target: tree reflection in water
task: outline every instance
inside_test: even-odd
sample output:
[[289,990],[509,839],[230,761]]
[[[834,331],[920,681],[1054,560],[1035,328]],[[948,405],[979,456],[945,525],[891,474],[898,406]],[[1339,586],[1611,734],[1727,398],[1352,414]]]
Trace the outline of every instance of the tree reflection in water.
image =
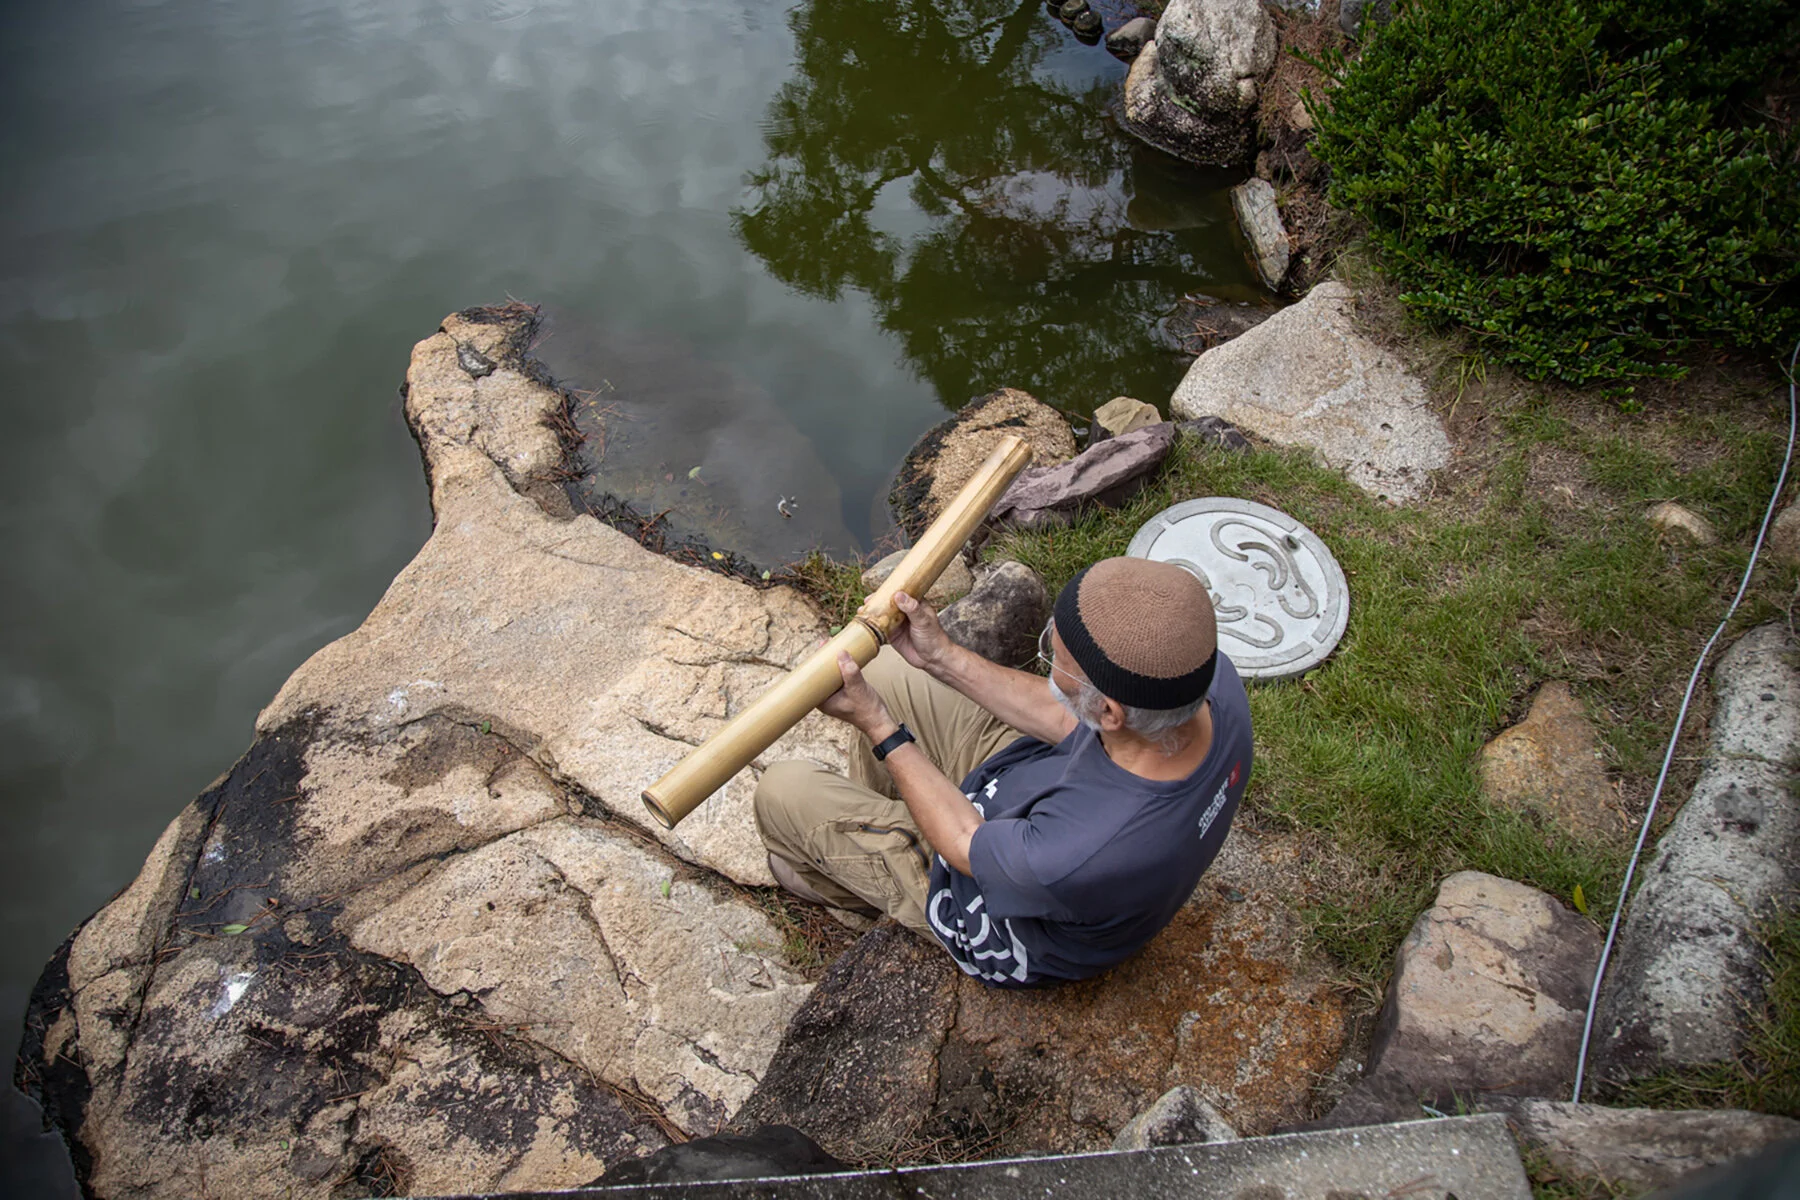
[[732,212],[737,236],[781,281],[826,300],[856,288],[872,298],[881,325],[899,339],[910,362],[950,409],[999,386],[1017,386],[1071,411],[1085,413],[1119,393],[1164,404],[1187,361],[1155,333],[1158,321],[1189,291],[1240,299],[1260,298],[1231,220],[1227,175],[1194,170],[1130,140],[1105,116],[1123,73],[1103,50],[1079,46],[1036,0],[809,0],[792,13],[798,71],[772,101],[764,127],[769,162],[748,177],[752,198]]

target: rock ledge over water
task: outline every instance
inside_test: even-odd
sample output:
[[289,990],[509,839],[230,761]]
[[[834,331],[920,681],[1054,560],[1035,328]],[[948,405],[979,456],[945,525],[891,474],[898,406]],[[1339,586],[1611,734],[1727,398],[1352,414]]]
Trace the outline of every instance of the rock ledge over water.
[[[650,829],[638,793],[808,648],[823,626],[810,606],[787,588],[759,590],[658,557],[596,520],[567,517],[553,482],[562,449],[544,421],[562,402],[521,357],[529,312],[479,310],[454,316],[413,351],[405,408],[430,474],[435,532],[358,630],[319,651],[291,677],[259,719],[251,750],[170,825],[134,883],[62,946],[34,995],[20,1075],[68,1137],[91,1196],[416,1194],[571,1187],[684,1133],[711,1132],[754,1090],[809,987],[783,964],[778,930],[740,884],[768,883],[748,811],[755,771],[747,771],[672,834]],[[841,735],[815,715],[771,752],[842,766]]]

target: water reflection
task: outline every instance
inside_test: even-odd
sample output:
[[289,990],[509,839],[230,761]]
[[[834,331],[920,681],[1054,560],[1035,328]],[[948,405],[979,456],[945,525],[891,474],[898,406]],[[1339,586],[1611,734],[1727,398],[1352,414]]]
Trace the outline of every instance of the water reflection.
[[810,0],[792,14],[797,72],[770,104],[764,127],[768,161],[749,176],[750,198],[732,211],[736,235],[779,279],[806,293],[832,300],[852,288],[872,299],[880,322],[948,408],[1001,385],[1019,386],[1066,409],[1086,412],[1121,392],[1164,403],[1186,360],[1157,342],[1155,325],[1189,291],[1247,297],[1255,292],[1230,215],[1226,176],[1189,169],[1124,138],[1104,115],[1117,91],[1120,70],[1100,51],[1077,48],[1037,0]]

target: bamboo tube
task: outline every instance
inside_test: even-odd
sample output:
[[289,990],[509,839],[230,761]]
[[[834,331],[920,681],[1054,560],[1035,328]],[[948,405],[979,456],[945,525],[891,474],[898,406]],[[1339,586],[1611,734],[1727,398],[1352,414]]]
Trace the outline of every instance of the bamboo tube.
[[843,684],[837,656],[846,651],[861,666],[865,666],[906,619],[892,599],[898,590],[923,597],[1032,456],[1031,448],[1023,439],[1009,435],[977,470],[845,628],[752,702],[642,794],[645,805],[660,824],[671,829]]

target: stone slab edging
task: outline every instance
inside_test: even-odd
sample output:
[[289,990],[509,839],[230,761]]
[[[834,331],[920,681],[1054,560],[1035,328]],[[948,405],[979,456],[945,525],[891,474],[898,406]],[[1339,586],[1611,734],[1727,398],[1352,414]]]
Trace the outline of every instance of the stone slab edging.
[[1768,971],[1755,927],[1800,893],[1800,810],[1792,790],[1793,765],[1800,756],[1800,674],[1786,626],[1776,621],[1743,635],[1719,661],[1713,679],[1716,702],[1704,764],[1692,794],[1664,833],[1629,909],[1594,1018],[1593,1053],[1598,1077],[1618,1082],[1674,1067],[1729,1061],[1741,1051],[1746,1033],[1745,1016],[1761,1003]]
[[[1130,1196],[1138,1200],[1189,1200],[1199,1196],[1283,1198],[1287,1200],[1326,1200],[1333,1196],[1456,1196],[1460,1200],[1530,1200],[1531,1190],[1504,1116],[1484,1114],[1415,1123],[1277,1135],[1231,1142],[1080,1155],[1038,1157],[872,1171],[684,1184],[653,1184],[507,1196],[507,1200],[551,1200],[568,1197],[620,1200],[636,1197],[679,1197],[683,1200],[890,1200],[899,1195],[941,1200],[1085,1200],[1105,1196]],[[497,1194],[480,1194],[479,1200],[501,1200]]]

